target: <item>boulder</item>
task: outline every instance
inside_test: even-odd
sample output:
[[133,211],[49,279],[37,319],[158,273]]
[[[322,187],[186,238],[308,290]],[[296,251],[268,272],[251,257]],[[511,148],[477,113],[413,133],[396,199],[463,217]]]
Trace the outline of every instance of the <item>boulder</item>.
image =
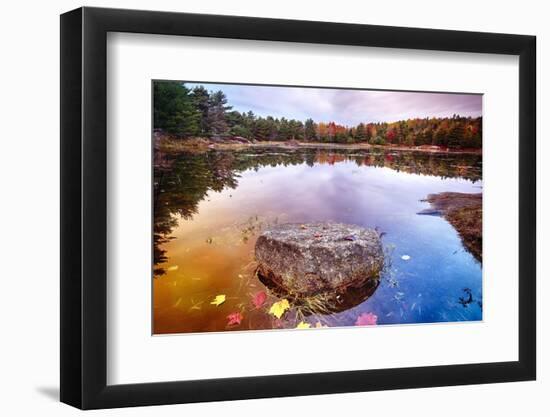
[[312,223],[308,224],[283,224],[264,231],[257,240],[255,248],[255,256],[258,263],[258,276],[266,285],[295,297],[306,297],[323,293],[345,293],[349,287],[359,288],[378,278],[380,272],[384,265],[384,254],[379,235],[375,230],[362,228],[358,226],[334,223]]

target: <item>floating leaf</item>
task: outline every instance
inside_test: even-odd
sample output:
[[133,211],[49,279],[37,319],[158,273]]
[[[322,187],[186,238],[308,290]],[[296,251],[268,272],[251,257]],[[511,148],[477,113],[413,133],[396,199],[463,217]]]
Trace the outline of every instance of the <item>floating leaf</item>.
[[370,312],[368,313],[364,313],[359,316],[356,321],[355,325],[360,326],[376,325],[378,316]]
[[265,302],[267,298],[267,296],[265,292],[263,291],[259,291],[261,292],[256,293],[253,298],[252,301],[254,305],[256,308],[260,308]]
[[272,305],[269,311],[269,313],[273,314],[276,318],[280,319],[283,315],[290,307],[290,305],[287,299],[283,299],[283,300],[277,302]]
[[301,321],[296,327],[296,329],[307,329],[311,328],[311,325],[309,323]]
[[235,312],[233,313],[232,313],[227,316],[228,322],[227,324],[230,326],[235,325],[240,325],[243,318],[243,316],[241,312]]
[[324,325],[319,321],[317,323],[316,321],[315,328],[327,328],[330,326]]
[[178,265],[174,265],[169,267],[165,270],[170,271],[174,271],[178,270],[179,266]]
[[404,255],[400,257],[402,258],[401,259],[405,261],[407,261],[411,259],[412,258],[408,255]]
[[221,295],[216,295],[216,296],[212,302],[210,304],[218,306],[225,302],[226,298],[225,294],[219,294]]

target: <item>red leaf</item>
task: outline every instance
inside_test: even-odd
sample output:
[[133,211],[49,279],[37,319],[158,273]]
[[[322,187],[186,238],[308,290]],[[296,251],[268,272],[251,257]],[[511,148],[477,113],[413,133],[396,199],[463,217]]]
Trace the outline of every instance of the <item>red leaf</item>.
[[368,313],[364,313],[359,316],[356,321],[355,325],[359,326],[376,325],[378,316],[370,312]]
[[230,326],[233,325],[239,325],[241,322],[243,318],[243,316],[241,312],[236,312],[232,313],[227,316],[228,322],[227,324]]
[[256,308],[260,308],[265,302],[267,298],[267,296],[265,292],[263,291],[261,291],[254,295],[254,296],[252,300],[253,303]]

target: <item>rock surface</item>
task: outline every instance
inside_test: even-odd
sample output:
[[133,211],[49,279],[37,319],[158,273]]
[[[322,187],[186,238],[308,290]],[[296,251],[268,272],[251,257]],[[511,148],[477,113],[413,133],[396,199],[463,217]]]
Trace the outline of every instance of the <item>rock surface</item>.
[[359,288],[372,279],[377,279],[380,271],[384,265],[384,254],[379,236],[376,231],[352,225],[329,223],[312,223],[308,224],[284,224],[265,231],[258,238],[255,248],[255,255],[258,262],[258,275],[265,284],[297,297],[315,295],[320,293],[343,292],[349,287]]

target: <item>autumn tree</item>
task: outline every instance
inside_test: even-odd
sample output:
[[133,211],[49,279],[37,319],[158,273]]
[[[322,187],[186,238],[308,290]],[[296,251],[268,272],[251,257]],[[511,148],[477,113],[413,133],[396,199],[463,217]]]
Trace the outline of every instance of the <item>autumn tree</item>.
[[343,125],[333,121],[323,121],[315,122],[311,117],[303,121],[297,119],[277,118],[270,116],[260,117],[251,111],[241,112],[232,109],[223,91],[210,92],[203,86],[197,86],[190,91],[182,82],[165,82],[154,82],[153,113],[154,127],[183,138],[197,136],[210,138],[230,135],[263,141],[274,140],[284,141],[292,139],[330,143],[361,143],[365,142],[378,145],[395,144],[411,146],[432,145],[455,148],[482,148],[482,118],[462,117],[456,114],[451,117],[437,118],[417,118],[388,122],[378,122],[360,123],[356,125]]

